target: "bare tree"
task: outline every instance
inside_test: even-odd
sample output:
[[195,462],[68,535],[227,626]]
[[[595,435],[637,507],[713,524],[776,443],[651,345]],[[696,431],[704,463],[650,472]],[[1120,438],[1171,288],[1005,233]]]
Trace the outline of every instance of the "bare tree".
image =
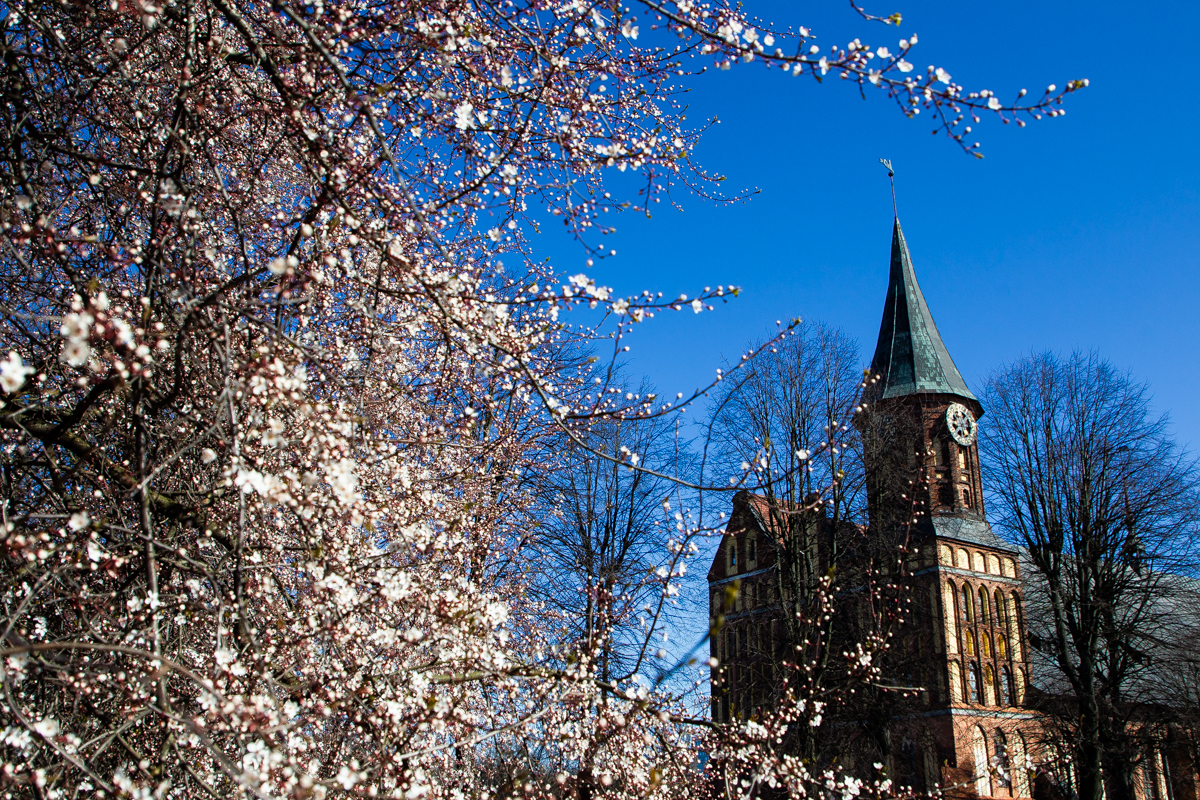
[[527,563],[536,576],[530,590],[543,602],[550,617],[561,621],[564,640],[597,658],[598,673],[603,681],[624,680],[656,661],[650,634],[661,633],[670,609],[665,607],[660,577],[654,573],[672,560],[668,545],[674,530],[671,501],[680,490],[679,483],[663,475],[687,477],[690,458],[686,442],[679,441],[674,418],[656,417],[599,420],[552,440],[550,449],[557,452],[556,467],[539,474],[537,520]]
[[992,424],[982,431],[981,446],[997,521],[1026,548],[1036,580],[1028,608],[1030,640],[1042,647],[1071,697],[1069,705],[1053,704],[1048,709],[1060,711],[1069,732],[1081,798],[1099,800],[1105,792],[1117,800],[1132,800],[1138,748],[1131,746],[1131,710],[1140,699],[1149,653],[1167,625],[1170,604],[1155,601],[1170,585],[1169,577],[1191,568],[1195,551],[1190,539],[1198,532],[1196,464],[1169,435],[1167,418],[1151,415],[1148,388],[1094,353],[1076,353],[1066,357],[1046,353],[1029,356],[996,372],[988,381],[984,402],[992,414]]
[[715,461],[728,470],[744,472],[747,487],[762,496],[754,502],[774,558],[775,584],[770,595],[778,600],[779,633],[758,656],[770,664],[770,684],[817,698],[837,693],[839,704],[794,727],[787,747],[818,761],[840,749],[846,737],[865,733],[872,741],[886,738],[882,732],[841,723],[888,719],[864,674],[848,667],[839,656],[851,641],[881,643],[877,655],[886,651],[887,629],[903,620],[893,612],[903,603],[884,602],[884,596],[904,593],[895,573],[896,530],[886,530],[889,557],[881,559],[883,527],[868,528],[867,461],[871,462],[870,481],[904,483],[905,476],[893,473],[878,455],[895,450],[899,422],[863,410],[857,402],[863,385],[857,344],[841,330],[806,321],[719,392],[714,404],[712,432]]

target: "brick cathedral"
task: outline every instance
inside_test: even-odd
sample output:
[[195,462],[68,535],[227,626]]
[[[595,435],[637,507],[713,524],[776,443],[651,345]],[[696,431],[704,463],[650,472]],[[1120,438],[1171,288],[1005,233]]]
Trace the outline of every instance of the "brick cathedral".
[[[922,509],[908,535],[909,594],[913,608],[901,641],[919,663],[913,699],[885,722],[887,773],[922,792],[942,785],[952,797],[1063,797],[1063,792],[1035,785],[1037,773],[1020,765],[1046,763],[1040,719],[1026,701],[1029,673],[1019,553],[991,530],[985,511],[975,428],[984,410],[959,373],[939,333],[917,281],[909,251],[898,220],[894,223],[889,282],[871,374],[876,379],[865,395],[876,412],[908,420],[904,457],[917,476],[916,506]],[[746,647],[779,634],[780,607],[770,509],[766,497],[743,492],[735,496],[730,520],[708,576],[711,616],[724,619],[713,637],[712,714],[717,723],[749,718],[774,699],[771,687],[764,687],[764,661],[779,658],[769,647]],[[1169,798],[1165,764],[1148,765],[1146,800]],[[871,526],[887,525],[905,514],[886,514],[887,497],[873,497],[867,481]],[[736,580],[737,594],[726,591]]]

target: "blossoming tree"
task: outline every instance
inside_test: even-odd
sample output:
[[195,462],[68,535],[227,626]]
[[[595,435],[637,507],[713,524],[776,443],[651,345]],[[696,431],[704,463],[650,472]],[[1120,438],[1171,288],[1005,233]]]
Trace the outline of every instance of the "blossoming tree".
[[[387,796],[408,798],[554,794],[639,796],[691,792],[708,780],[694,767],[696,748],[727,748],[765,780],[803,791],[810,776],[770,745],[793,711],[741,730],[712,733],[670,694],[599,680],[592,650],[551,654],[516,575],[504,568],[531,475],[550,466],[532,457],[547,434],[597,418],[672,413],[671,404],[583,385],[563,357],[569,308],[602,306],[623,327],[668,306],[702,311],[733,287],[706,289],[693,298],[617,297],[582,274],[565,280],[532,256],[536,225],[556,216],[597,255],[604,212],[624,201],[604,190],[606,169],[641,171],[651,194],[705,180],[689,158],[700,131],[685,122],[673,94],[701,65],[757,61],[807,77],[834,75],[891,98],[910,116],[924,110],[969,153],[968,124],[986,112],[1017,121],[1057,113],[1078,81],[1017,106],[959,87],[944,70],[917,73],[908,59],[915,35],[893,51],[857,40],[821,53],[806,29],[769,30],[728,2],[531,0],[271,0],[82,0],[57,3],[18,0],[2,10],[0,342],[3,615],[0,790],[13,797]],[[569,766],[587,754],[589,769],[543,775],[506,757],[531,740],[553,744]],[[657,579],[666,595],[700,527],[689,521]]]

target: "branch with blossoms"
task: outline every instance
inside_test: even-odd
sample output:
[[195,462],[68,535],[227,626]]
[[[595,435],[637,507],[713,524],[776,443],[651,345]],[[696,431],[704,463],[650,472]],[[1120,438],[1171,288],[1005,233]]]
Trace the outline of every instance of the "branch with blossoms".
[[[726,380],[668,404],[618,386],[578,355],[611,345],[618,360],[631,325],[668,310],[705,312],[736,290],[618,298],[585,277],[565,278],[537,256],[533,231],[560,218],[594,258],[614,255],[597,241],[603,217],[634,203],[645,211],[677,182],[705,194],[717,181],[691,160],[704,126],[688,122],[678,100],[683,59],[705,54],[726,62],[749,56],[818,76],[823,65],[800,52],[783,56],[733,7],[672,4],[644,28],[612,2],[279,2],[133,0],[72,5],[18,4],[0,22],[9,113],[0,117],[0,291],[0,614],[3,620],[0,791],[16,796],[239,796],[444,798],[586,794],[628,798],[697,792],[704,778],[690,767],[699,742],[682,727],[699,689],[652,678],[667,662],[653,643],[665,615],[680,607],[684,573],[711,529],[685,470],[634,465],[631,451],[553,447],[590,426],[669,420]],[[673,481],[671,505],[654,512],[665,536],[633,599],[592,591],[606,606],[584,644],[561,635],[575,620],[550,616],[531,594],[526,553],[537,483],[604,452],[618,473]],[[994,99],[903,80],[905,59],[883,56],[878,83],[902,99],[981,110]],[[631,668],[604,678],[599,660],[619,620],[643,619]],[[823,64],[870,84],[871,58],[856,44]],[[564,325],[566,308],[607,313],[619,330]],[[612,170],[641,173],[643,194],[631,199],[613,187]]]

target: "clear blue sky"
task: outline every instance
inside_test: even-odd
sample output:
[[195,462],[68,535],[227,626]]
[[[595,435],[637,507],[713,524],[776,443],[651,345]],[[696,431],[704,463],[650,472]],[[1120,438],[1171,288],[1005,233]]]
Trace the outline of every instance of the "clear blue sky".
[[[951,354],[973,389],[991,370],[1034,349],[1092,348],[1150,384],[1158,411],[1170,412],[1178,439],[1200,449],[1200,320],[1196,314],[1200,291],[1200,116],[1186,62],[1200,26],[1200,2],[1137,3],[1012,0],[952,4],[925,0],[867,0],[868,11],[905,15],[900,29],[860,20],[843,0],[804,3],[747,1],[746,8],[764,20],[812,27],[825,47],[855,38],[895,49],[900,35],[920,34],[912,62],[942,66],[969,90],[989,88],[1007,100],[1022,86],[1037,94],[1048,84],[1087,77],[1091,86],[1068,100],[1066,116],[1018,128],[987,120],[975,129],[987,157],[981,161],[965,156],[923,116],[909,121],[878,91],[861,100],[853,86],[832,79],[822,85],[750,64],[698,79],[689,100],[694,118],[717,116],[721,121],[699,146],[699,161],[728,177],[726,187],[761,190],[747,203],[724,207],[681,194],[683,213],[659,206],[652,221],[622,213],[609,243],[619,254],[586,271],[624,295],[648,289],[691,294],[704,285],[738,284],[744,294],[711,314],[669,314],[641,327],[631,341],[632,373],[645,373],[663,392],[688,391],[711,379],[723,356],[733,356],[778,319],[800,315],[840,326],[859,339],[865,363],[873,349],[886,286],[892,210],[880,156],[894,160],[901,218],[923,290]],[[585,256],[577,249],[547,240],[537,243],[563,271],[580,271]]]

